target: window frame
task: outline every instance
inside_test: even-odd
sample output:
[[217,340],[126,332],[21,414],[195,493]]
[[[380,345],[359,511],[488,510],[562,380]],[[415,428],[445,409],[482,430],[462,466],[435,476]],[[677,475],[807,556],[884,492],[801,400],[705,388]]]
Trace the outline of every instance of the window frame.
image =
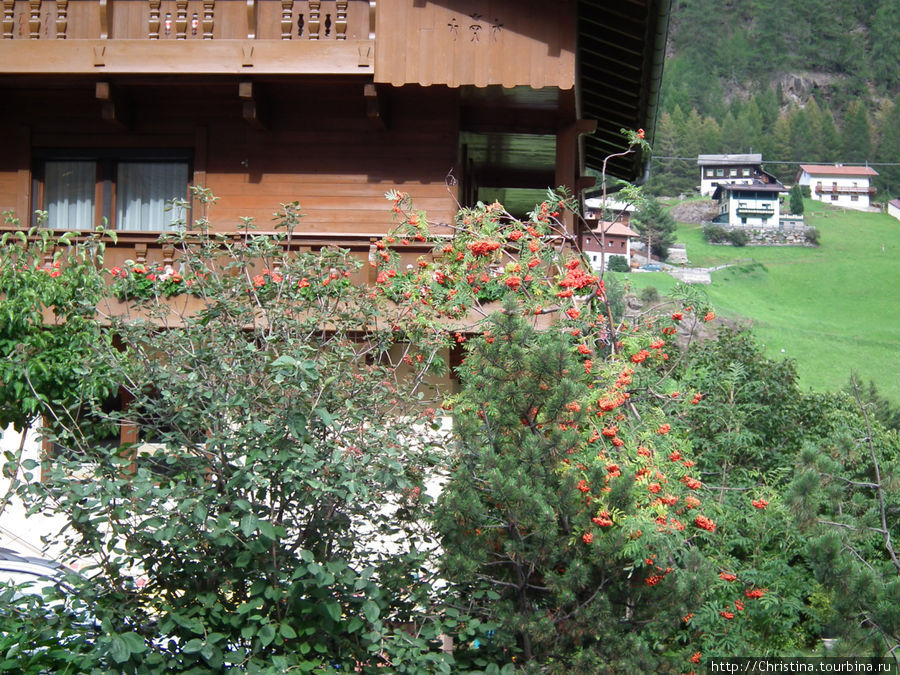
[[[94,199],[94,225],[106,219],[106,227],[120,232],[164,232],[172,230],[120,230],[117,222],[117,189],[118,167],[120,163],[135,162],[158,163],[185,163],[187,171],[187,182],[185,186],[185,198],[189,201],[185,214],[186,223],[191,223],[191,206],[188,193],[194,182],[194,150],[186,148],[34,148],[32,152],[32,191],[31,226],[37,226],[36,210],[46,210],[45,193],[45,166],[48,161],[90,161],[96,164]],[[75,228],[70,231],[81,231]]]

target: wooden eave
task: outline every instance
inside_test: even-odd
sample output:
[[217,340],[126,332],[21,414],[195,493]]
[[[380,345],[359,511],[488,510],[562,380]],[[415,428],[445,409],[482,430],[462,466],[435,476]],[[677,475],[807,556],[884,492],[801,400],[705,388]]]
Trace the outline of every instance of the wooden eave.
[[52,75],[56,74],[104,76],[110,74],[178,74],[183,76],[232,74],[243,75],[371,75],[374,71],[374,62],[368,54],[374,50],[374,40],[311,41],[295,40],[215,40],[173,41],[122,39],[113,40],[89,39],[85,40],[0,40],[0,74]]
[[[626,149],[620,129],[644,129],[647,141],[653,144],[671,0],[578,0],[578,91],[580,99],[579,116],[586,119],[597,119],[597,132],[585,138],[584,153],[587,166],[599,171],[606,156]],[[614,176],[632,181],[642,178],[649,157],[638,153],[608,161],[607,171]]]

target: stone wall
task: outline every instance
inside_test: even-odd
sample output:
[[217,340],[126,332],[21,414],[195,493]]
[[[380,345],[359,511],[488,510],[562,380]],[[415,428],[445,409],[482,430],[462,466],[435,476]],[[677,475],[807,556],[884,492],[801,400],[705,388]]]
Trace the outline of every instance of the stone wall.
[[[727,231],[741,230],[748,236],[747,245],[764,246],[815,246],[807,240],[807,233],[813,228],[805,226],[790,226],[778,228],[738,227],[715,223],[703,222],[704,227],[711,226],[720,227]],[[722,245],[732,245],[728,242],[721,242]]]

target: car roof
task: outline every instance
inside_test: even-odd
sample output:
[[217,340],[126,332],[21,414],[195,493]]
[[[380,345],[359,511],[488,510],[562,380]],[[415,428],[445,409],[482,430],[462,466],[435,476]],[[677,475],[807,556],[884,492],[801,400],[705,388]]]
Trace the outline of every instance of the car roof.
[[65,567],[56,562],[38,557],[24,555],[7,548],[0,547],[0,570],[27,572],[43,576],[58,576],[65,572]]

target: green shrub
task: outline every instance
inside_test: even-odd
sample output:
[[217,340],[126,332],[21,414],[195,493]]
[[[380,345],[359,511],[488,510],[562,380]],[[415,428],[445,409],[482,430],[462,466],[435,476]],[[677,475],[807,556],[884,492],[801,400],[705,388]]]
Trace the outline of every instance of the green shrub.
[[709,225],[704,228],[703,232],[705,240],[709,243],[726,243],[729,239],[728,231],[724,227],[717,225]]
[[660,298],[658,290],[655,286],[648,286],[640,291],[639,298],[645,304],[653,304],[658,302]]
[[809,227],[806,232],[805,236],[808,243],[812,245],[818,246],[820,243],[820,231],[815,227]]
[[727,240],[734,246],[739,247],[746,246],[749,241],[749,237],[745,231],[741,230],[732,230],[727,232]]
[[616,272],[630,272],[630,266],[626,258],[622,256],[616,255],[615,256],[611,256],[608,262],[608,270]]

